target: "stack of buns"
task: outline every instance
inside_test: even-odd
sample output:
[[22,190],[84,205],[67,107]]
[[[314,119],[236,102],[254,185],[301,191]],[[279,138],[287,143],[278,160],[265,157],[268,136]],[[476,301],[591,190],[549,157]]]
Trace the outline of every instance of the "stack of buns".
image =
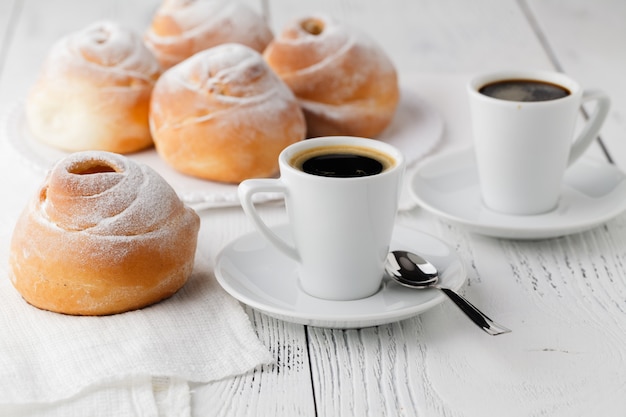
[[163,0],[141,42],[141,36],[112,22],[99,22],[63,38],[54,45],[26,101],[27,120],[35,137],[48,145],[67,151],[98,150],[127,154],[155,145],[159,155],[175,169],[185,174],[209,180],[236,183],[251,177],[276,175],[278,153],[289,144],[307,137],[341,135],[376,137],[391,123],[399,100],[398,82],[395,68],[383,50],[364,34],[324,16],[308,16],[293,20],[276,39],[261,17],[244,5],[226,0]]

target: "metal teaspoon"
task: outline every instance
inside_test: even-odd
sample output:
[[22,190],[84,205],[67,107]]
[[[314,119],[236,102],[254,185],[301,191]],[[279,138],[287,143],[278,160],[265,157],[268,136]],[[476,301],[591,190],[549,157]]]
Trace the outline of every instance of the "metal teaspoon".
[[503,326],[496,323],[479,310],[463,297],[450,289],[436,285],[439,277],[436,267],[418,255],[405,251],[393,251],[388,254],[385,265],[385,269],[392,278],[403,286],[420,289],[429,288],[436,288],[443,291],[466,315],[487,333],[493,336],[505,333],[511,332],[511,330]]

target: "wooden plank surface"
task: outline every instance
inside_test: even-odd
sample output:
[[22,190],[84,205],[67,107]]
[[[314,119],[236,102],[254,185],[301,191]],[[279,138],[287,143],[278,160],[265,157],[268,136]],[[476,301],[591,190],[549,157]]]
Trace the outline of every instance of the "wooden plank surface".
[[[462,292],[477,305],[515,331],[509,335],[491,339],[473,326],[452,303],[444,303],[415,318],[383,326],[354,330],[321,329],[284,323],[247,308],[259,336],[274,354],[276,362],[247,375],[193,387],[194,416],[262,415],[283,416],[494,416],[585,415],[622,416],[626,407],[626,270],[626,215],[584,233],[541,241],[512,241],[482,237],[440,220],[417,207],[400,215],[399,222],[433,233],[453,245],[468,267],[468,282]],[[323,12],[366,31],[388,52],[401,73],[427,77],[450,76],[450,86],[423,82],[423,96],[446,117],[446,131],[439,151],[469,144],[468,118],[462,96],[456,94],[469,74],[503,68],[558,68],[579,79],[584,86],[604,88],[613,96],[613,109],[601,136],[617,165],[626,168],[626,84],[623,75],[626,70],[626,4],[620,0],[583,1],[535,0],[479,0],[468,2],[449,0],[318,0],[249,0],[256,9],[264,12],[277,33],[289,19],[310,13]],[[118,20],[141,31],[147,26],[158,1],[11,0],[0,5],[0,112],[26,94],[50,45],[60,36],[102,18]],[[225,242],[252,228],[239,210],[204,212],[202,225],[215,231],[215,242],[208,256],[211,262]],[[264,207],[265,214],[276,223],[284,220],[283,207]],[[601,157],[600,148],[594,148],[591,155]]]

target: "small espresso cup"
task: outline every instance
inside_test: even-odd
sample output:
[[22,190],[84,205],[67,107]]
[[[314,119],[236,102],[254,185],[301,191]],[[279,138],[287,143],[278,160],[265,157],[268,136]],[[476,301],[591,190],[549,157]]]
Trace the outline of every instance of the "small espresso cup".
[[[597,135],[609,111],[610,101],[606,94],[597,90],[583,90],[575,80],[561,73],[542,71],[503,71],[474,77],[468,84],[468,90],[476,159],[483,203],[488,208],[495,211],[515,215],[531,215],[549,212],[557,207],[565,169],[578,159],[589,146]],[[577,118],[580,114],[581,104],[589,101],[596,101],[594,110],[578,135],[574,137]]]
[[[331,300],[353,300],[371,296],[379,290],[384,274],[384,262],[388,252],[396,215],[405,163],[402,153],[394,147],[381,141],[363,138],[335,136],[310,139],[290,145],[279,156],[280,177],[276,179],[252,179],[243,181],[238,189],[242,207],[259,231],[279,250],[297,262],[300,288],[313,297]],[[283,240],[262,221],[253,202],[255,193],[280,193],[284,195],[290,230],[293,243]]]

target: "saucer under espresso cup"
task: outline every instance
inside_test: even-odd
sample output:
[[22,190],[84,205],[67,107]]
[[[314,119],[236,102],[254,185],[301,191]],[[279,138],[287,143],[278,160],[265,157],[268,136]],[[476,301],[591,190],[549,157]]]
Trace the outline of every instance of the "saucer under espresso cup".
[[540,239],[556,237],[584,231],[597,226],[611,219],[626,210],[626,175],[614,165],[588,158],[582,158],[572,165],[565,173],[557,206],[551,211],[536,215],[511,215],[493,211],[484,205],[481,195],[476,161],[473,148],[463,148],[431,156],[418,165],[409,185],[412,196],[421,207],[452,223],[460,225],[476,233],[495,237],[515,239]]
[[[270,244],[259,232],[255,231],[236,238],[221,251],[216,260],[215,275],[221,286],[232,296],[243,303],[272,317],[299,324],[330,328],[361,328],[395,322],[415,316],[443,302],[447,298],[441,291],[433,290],[416,291],[405,288],[388,277],[384,279],[378,291],[369,297],[348,301],[335,301],[314,297],[303,291],[298,282],[297,264]],[[459,291],[467,277],[464,264],[451,246],[435,237],[413,229],[395,225],[391,240],[390,250],[405,250],[418,253],[433,263],[440,273],[440,284]],[[283,225],[271,228],[282,238],[290,240],[288,226]]]

